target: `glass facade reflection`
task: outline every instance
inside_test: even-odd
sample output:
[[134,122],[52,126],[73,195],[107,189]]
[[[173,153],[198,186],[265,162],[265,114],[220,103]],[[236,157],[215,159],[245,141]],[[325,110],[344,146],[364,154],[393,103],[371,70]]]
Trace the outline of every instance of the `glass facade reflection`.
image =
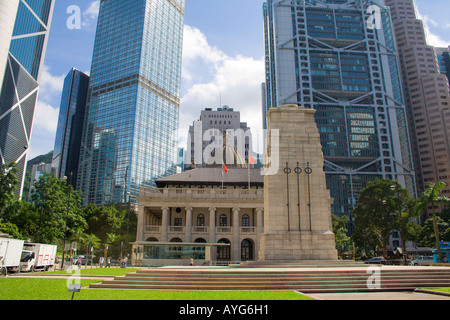
[[206,246],[182,245],[143,245],[143,259],[159,259],[182,260],[186,260],[190,259],[199,260],[205,260],[206,253]]
[[[50,27],[54,4],[54,0],[19,0],[14,25],[5,67],[0,69],[5,71],[1,76],[3,78],[0,96],[0,153],[1,163],[16,162],[20,184],[16,193],[21,196],[32,126],[39,85],[39,79],[45,53]],[[0,30],[2,41],[9,40],[4,34]],[[2,3],[2,7],[11,5],[12,1],[7,5]],[[2,42],[1,47],[5,47],[6,43]],[[1,28],[9,29],[8,25]],[[2,21],[3,24],[9,21]],[[12,14],[12,10],[8,14]]]
[[294,104],[316,109],[316,121],[321,138],[328,187],[333,199],[332,210],[333,214],[350,216],[360,192],[368,183],[376,178],[396,179],[414,195],[415,191],[414,173],[412,168],[409,138],[405,118],[405,107],[402,95],[397,53],[393,39],[392,25],[388,7],[380,7],[381,29],[371,28],[366,23],[370,17],[367,8],[370,3],[341,0],[329,0],[319,1],[311,0],[279,1],[268,0],[264,5],[265,23],[266,58],[265,110],[284,104]]
[[155,179],[175,173],[176,140],[179,115],[182,47],[184,15],[184,0],[110,0],[101,2],[91,70],[91,75],[80,159],[77,188],[82,192],[86,203],[102,204],[134,201],[142,186],[153,187]]

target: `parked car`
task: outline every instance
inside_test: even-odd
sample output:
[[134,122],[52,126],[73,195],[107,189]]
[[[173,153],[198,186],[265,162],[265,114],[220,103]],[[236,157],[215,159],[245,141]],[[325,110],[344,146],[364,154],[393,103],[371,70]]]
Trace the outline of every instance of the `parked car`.
[[431,262],[432,264],[434,261],[434,260],[432,256],[420,256],[415,259],[411,261],[411,265],[418,266],[429,266]]
[[385,265],[387,264],[387,260],[383,257],[374,257],[370,259],[366,261],[365,260],[365,264],[381,264]]
[[73,263],[74,265],[77,264],[78,260],[78,258],[81,258],[81,265],[85,266],[86,265],[91,265],[91,257],[90,255],[86,256],[84,255],[80,255],[75,258],[73,258]]

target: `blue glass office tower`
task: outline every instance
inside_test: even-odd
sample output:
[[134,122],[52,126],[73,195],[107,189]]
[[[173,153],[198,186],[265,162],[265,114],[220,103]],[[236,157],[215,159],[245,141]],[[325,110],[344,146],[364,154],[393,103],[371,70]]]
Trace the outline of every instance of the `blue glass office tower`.
[[155,179],[175,172],[176,140],[179,115],[182,47],[184,16],[184,0],[109,0],[101,1],[92,63],[87,105],[80,157],[77,187],[82,193],[85,203],[103,204],[135,201],[141,187],[154,186]]
[[71,176],[71,184],[76,187],[79,157],[81,145],[81,141],[85,112],[89,81],[89,76],[74,68],[68,74],[65,79],[62,94],[56,135],[53,154],[52,169],[58,178],[67,177]]
[[450,46],[447,48],[435,48],[437,55],[439,66],[440,71],[443,75],[444,73],[450,83]]
[[398,60],[389,9],[382,5],[383,1],[325,0],[268,0],[264,5],[266,67],[265,109],[286,104],[295,104],[316,110],[315,117],[320,135],[325,162],[324,168],[327,178],[327,186],[333,199],[332,214],[351,216],[360,192],[368,183],[376,178],[388,178],[396,180],[415,194],[415,186]]
[[[32,125],[38,92],[40,71],[43,64],[54,5],[54,0],[6,0],[1,4],[0,13],[2,27],[0,31],[0,69],[3,73],[1,74],[0,113],[0,157],[2,163],[16,162],[19,170],[18,176],[21,183],[16,193],[21,196],[25,172],[26,160],[30,142]],[[9,48],[6,52],[5,48]]]

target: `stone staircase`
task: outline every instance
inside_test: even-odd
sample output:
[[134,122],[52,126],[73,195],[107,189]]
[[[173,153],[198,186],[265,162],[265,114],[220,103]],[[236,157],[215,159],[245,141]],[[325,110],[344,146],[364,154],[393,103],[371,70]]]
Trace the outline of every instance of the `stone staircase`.
[[[396,267],[384,266],[378,269],[380,277],[379,289],[368,289],[368,278],[373,279],[377,274],[367,266],[363,267],[343,268],[339,267],[329,268],[253,268],[249,269],[241,268],[202,268],[196,267],[174,268],[160,268],[144,269],[122,276],[116,277],[112,280],[106,280],[100,283],[91,284],[90,288],[157,290],[297,290],[304,293],[344,292],[359,292],[390,291],[394,290],[401,291],[413,290],[417,288],[450,287],[450,268],[426,267]],[[379,284],[370,280],[369,285]]]

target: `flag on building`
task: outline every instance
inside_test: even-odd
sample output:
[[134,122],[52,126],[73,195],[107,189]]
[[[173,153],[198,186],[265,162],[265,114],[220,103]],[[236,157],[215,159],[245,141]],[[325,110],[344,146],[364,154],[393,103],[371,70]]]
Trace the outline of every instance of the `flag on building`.
[[224,161],[222,165],[222,166],[225,172],[228,173],[228,169],[225,164]]

